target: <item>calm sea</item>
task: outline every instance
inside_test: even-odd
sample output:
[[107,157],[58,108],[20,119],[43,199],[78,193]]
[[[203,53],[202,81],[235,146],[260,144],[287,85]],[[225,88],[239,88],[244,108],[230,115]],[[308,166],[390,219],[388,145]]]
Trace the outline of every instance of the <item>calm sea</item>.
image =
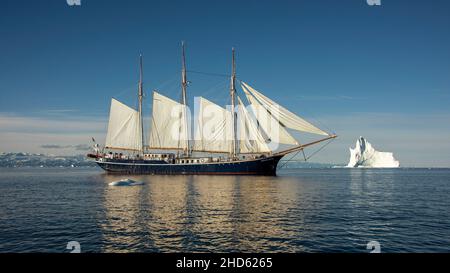
[[[96,168],[52,168],[24,169],[0,169],[0,252],[67,252],[66,247],[69,241],[80,242],[82,252],[340,252],[368,252],[366,246],[369,241],[378,241],[382,252],[450,252],[450,169],[301,169],[281,171],[277,177],[193,176],[124,176],[108,175]],[[145,182],[144,186],[114,187],[107,184],[124,178],[130,178]]]

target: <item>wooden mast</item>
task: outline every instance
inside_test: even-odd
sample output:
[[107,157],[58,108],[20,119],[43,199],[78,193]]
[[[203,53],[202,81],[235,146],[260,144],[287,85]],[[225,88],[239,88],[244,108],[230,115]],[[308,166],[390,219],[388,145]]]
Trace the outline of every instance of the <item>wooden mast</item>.
[[184,117],[184,123],[186,135],[187,139],[183,140],[187,143],[185,143],[185,148],[183,148],[184,155],[188,157],[190,156],[189,139],[188,125],[187,110],[187,84],[188,86],[187,79],[186,71],[185,50],[185,44],[183,40],[182,42],[182,77],[181,81],[182,91],[182,99],[181,103],[184,105],[183,111]]
[[144,154],[144,143],[143,116],[143,111],[142,107],[143,103],[143,58],[141,53],[140,58],[140,76],[138,92],[139,106],[139,121],[141,142],[141,147],[142,157]]
[[235,50],[233,46],[232,51],[232,70],[230,86],[231,105],[232,107],[231,111],[232,117],[232,146],[231,157],[233,160],[236,159],[237,153],[237,147],[236,142],[237,144],[236,138],[237,140],[236,134],[237,128],[236,123],[235,102],[236,89],[235,88],[236,77],[235,56]]

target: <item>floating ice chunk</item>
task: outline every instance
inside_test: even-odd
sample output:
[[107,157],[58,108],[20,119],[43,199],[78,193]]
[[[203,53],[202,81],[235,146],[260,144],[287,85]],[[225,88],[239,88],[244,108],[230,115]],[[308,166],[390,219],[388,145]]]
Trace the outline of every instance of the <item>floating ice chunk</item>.
[[380,152],[375,150],[369,142],[368,143],[364,137],[360,137],[357,141],[354,149],[350,148],[350,159],[347,167],[358,167],[381,168],[396,168],[400,166],[399,162],[394,158],[392,153],[388,152]]
[[122,180],[109,183],[110,186],[132,186],[143,185],[144,183],[139,181],[135,181],[130,179],[122,179]]

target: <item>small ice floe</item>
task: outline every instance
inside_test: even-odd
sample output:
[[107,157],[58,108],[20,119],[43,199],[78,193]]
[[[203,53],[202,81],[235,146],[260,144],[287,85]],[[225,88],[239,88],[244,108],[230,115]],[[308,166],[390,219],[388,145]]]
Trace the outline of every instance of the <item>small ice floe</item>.
[[145,182],[136,181],[129,179],[122,179],[122,180],[109,183],[110,186],[134,186],[143,185],[144,183]]

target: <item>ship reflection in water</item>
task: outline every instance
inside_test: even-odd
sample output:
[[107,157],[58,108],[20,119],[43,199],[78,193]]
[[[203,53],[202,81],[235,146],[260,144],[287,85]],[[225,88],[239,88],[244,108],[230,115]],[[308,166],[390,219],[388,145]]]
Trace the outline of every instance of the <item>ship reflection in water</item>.
[[[19,172],[15,169],[0,169],[0,252],[65,252],[68,241],[79,241],[82,252],[318,252],[367,252],[367,243],[374,240],[380,242],[382,252],[450,252],[450,197],[450,169],[314,169],[282,170],[277,177],[242,176],[125,176],[100,173],[98,169],[56,168],[23,169]],[[109,183],[128,178],[145,184],[132,186],[110,186]]]
[[104,237],[104,251],[110,252],[125,251],[205,251],[259,251],[263,249],[270,251],[298,251],[290,241],[301,236],[302,226],[289,220],[290,209],[298,206],[298,192],[302,188],[289,186],[289,178],[284,178],[284,183],[274,183],[274,178],[266,177],[202,176],[121,176],[103,174],[105,184],[128,177],[134,180],[146,182],[143,186],[123,187],[105,187],[104,202],[106,218],[101,225]]

